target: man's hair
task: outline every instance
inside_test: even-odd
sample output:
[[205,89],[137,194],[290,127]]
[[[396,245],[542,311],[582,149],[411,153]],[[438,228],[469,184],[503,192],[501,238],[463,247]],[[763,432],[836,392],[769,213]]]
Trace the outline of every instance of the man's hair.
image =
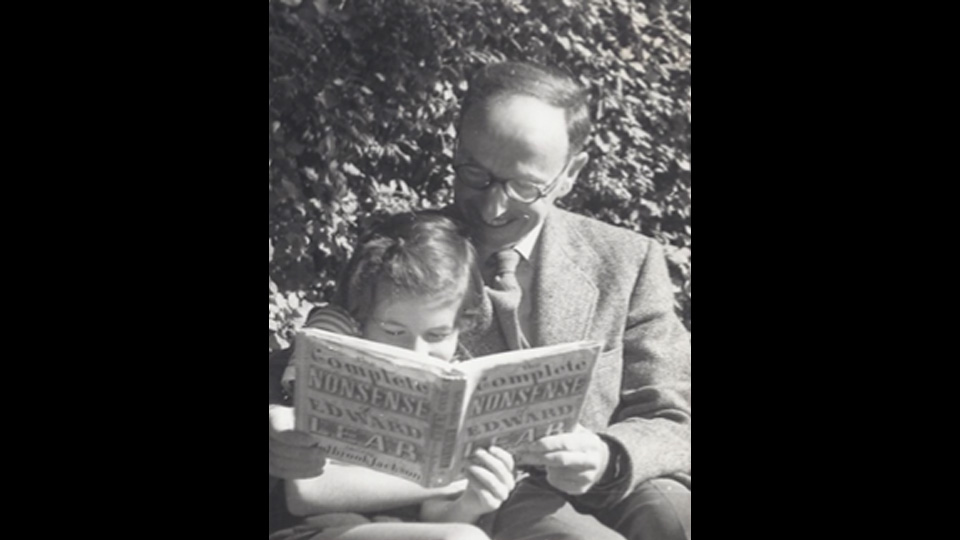
[[549,105],[560,108],[565,112],[570,156],[583,149],[590,131],[589,98],[588,90],[575,81],[569,74],[556,68],[523,62],[504,62],[488,65],[480,69],[471,79],[460,109],[460,126],[469,110],[478,105],[488,106],[494,100],[505,97],[521,95],[535,98]]
[[482,279],[476,262],[477,256],[462,224],[439,211],[429,211],[395,213],[372,228],[360,241],[342,277],[335,301],[349,312],[362,326],[373,313],[378,292],[389,286],[394,294],[430,297],[460,301],[457,326],[461,330],[468,330],[481,322],[483,293]]

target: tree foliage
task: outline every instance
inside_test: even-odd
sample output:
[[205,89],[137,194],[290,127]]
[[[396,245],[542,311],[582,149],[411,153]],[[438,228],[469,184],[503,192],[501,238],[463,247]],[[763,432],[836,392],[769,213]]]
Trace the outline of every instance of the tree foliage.
[[456,134],[454,124],[469,76],[481,65],[499,60],[532,60],[566,69],[591,89],[594,129],[587,148],[591,159],[571,194],[559,203],[566,208],[655,237],[668,246],[668,260],[676,288],[678,312],[689,328],[691,320],[691,13],[690,0],[647,2],[620,0],[455,0],[426,2],[422,0],[269,1],[270,350],[285,346],[290,332],[311,305],[329,299],[336,277],[350,255],[357,231],[377,212],[445,205],[451,201],[453,173],[451,167]]

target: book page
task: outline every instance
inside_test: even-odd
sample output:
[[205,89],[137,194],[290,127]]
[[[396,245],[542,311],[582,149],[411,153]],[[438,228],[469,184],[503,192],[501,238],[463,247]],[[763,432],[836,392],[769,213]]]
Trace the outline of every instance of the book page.
[[[434,472],[443,453],[441,440],[450,430],[450,421],[455,422],[461,406],[451,401],[458,385],[462,388],[463,378],[451,365],[401,349],[315,329],[304,329],[296,338],[294,356],[297,368],[295,403],[297,429],[311,434],[318,439],[330,458],[363,466],[412,481],[425,486],[436,485]],[[453,454],[451,447],[444,453]]]
[[534,441],[546,436],[572,431],[577,423],[593,370],[601,349],[601,344],[592,341],[507,352],[470,361],[459,366],[468,376],[467,387],[469,396],[463,412],[464,420],[460,430],[458,456],[461,461],[467,457],[478,447],[498,446],[510,451],[520,445]]

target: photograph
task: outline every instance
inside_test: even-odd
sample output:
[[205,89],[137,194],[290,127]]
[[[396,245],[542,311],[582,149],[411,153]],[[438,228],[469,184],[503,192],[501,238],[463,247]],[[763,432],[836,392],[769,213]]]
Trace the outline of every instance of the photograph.
[[692,472],[692,287],[692,65],[691,0],[269,0],[269,532],[272,540],[690,540]]

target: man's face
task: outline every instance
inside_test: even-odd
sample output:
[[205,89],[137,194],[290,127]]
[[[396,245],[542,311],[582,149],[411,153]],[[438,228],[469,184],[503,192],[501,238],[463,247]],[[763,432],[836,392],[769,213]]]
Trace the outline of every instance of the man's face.
[[568,192],[577,174],[586,162],[586,154],[577,155],[568,163],[568,140],[564,111],[527,96],[514,96],[495,101],[487,107],[476,105],[466,112],[462,122],[457,153],[454,160],[455,166],[468,165],[484,170],[497,179],[508,181],[516,185],[532,185],[550,193],[530,205],[508,198],[501,184],[495,181],[485,189],[474,189],[459,181],[455,181],[455,203],[476,236],[481,261],[491,254],[514,246],[547,217],[557,199]]

